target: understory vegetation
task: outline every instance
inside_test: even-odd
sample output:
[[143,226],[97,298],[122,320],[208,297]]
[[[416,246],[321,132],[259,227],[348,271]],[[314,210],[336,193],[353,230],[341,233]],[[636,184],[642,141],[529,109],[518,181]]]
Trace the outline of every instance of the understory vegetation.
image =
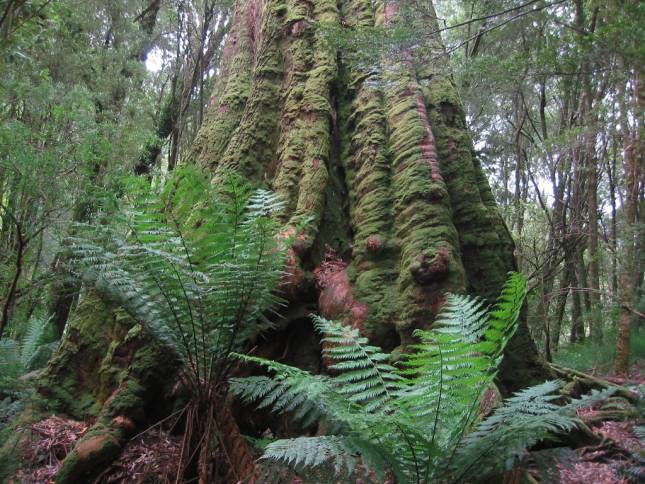
[[252,191],[238,176],[230,175],[216,189],[206,181],[198,170],[185,167],[175,171],[163,194],[156,194],[138,180],[128,187],[119,212],[106,214],[106,224],[78,226],[76,235],[68,239],[73,260],[86,284],[121,307],[172,354],[167,356],[180,361],[179,380],[190,398],[183,410],[186,429],[183,435],[183,449],[178,465],[180,474],[184,474],[197,454],[200,479],[210,479],[208,460],[216,445],[217,420],[226,396],[225,384],[232,365],[230,354],[271,326],[269,310],[276,309],[281,300],[276,291],[284,263],[284,254],[290,243],[288,238],[278,239],[279,225],[273,216],[283,208],[278,196],[263,190]]
[[[554,362],[562,366],[588,372],[595,374],[605,375],[611,373],[615,362],[616,351],[615,346],[588,340],[563,346],[554,357]],[[636,327],[630,343],[630,353],[633,359],[633,371],[638,372],[642,369],[645,364],[645,329]],[[613,328],[607,331],[606,335],[608,339],[615,338],[617,329]]]
[[[527,447],[577,427],[576,409],[608,398],[614,392],[610,389],[563,405],[556,405],[563,382],[552,381],[528,388],[505,400],[503,405],[484,418],[480,404],[491,390],[504,349],[517,327],[516,323],[524,301],[526,282],[522,275],[512,273],[495,306],[489,311],[481,300],[450,294],[433,330],[414,332],[419,341],[396,367],[388,363],[389,357],[355,330],[316,316],[313,323],[322,338],[324,357],[328,359],[331,376],[316,375],[273,361],[250,356],[238,355],[241,360],[267,368],[272,375],[232,379],[230,389],[247,403],[259,403],[258,407],[285,414],[306,428],[317,422],[325,428],[325,435],[265,442],[263,458],[284,463],[307,473],[322,467],[315,480],[334,482],[334,474],[357,479],[374,471],[381,483],[389,473],[398,482],[460,482],[474,479],[468,476],[473,467],[477,469],[477,480],[485,481],[517,466],[523,460]],[[357,469],[356,455],[360,457],[361,468]]]

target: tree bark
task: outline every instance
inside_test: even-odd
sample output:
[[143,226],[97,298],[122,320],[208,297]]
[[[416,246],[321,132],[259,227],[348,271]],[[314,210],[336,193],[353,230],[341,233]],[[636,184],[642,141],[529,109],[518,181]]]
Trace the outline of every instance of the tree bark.
[[[234,170],[281,193],[286,203],[284,232],[299,233],[290,258],[293,273],[291,293],[293,305],[307,297],[318,299],[320,313],[359,327],[374,341],[388,348],[411,342],[413,329],[430,327],[447,291],[469,292],[491,299],[498,293],[508,271],[515,269],[514,246],[475,154],[465,121],[464,111],[450,73],[448,59],[439,36],[426,37],[419,48],[391,47],[375,65],[349,60],[350,54],[336,50],[319,29],[320,24],[345,29],[349,36],[363,28],[384,27],[399,21],[404,4],[393,1],[375,8],[366,0],[331,1],[238,1],[223,61],[222,75],[210,102],[211,107],[193,146],[190,158],[212,172],[215,181],[227,170]],[[546,374],[524,322],[506,357],[513,366],[504,366],[503,377],[510,390]],[[340,259],[329,285],[311,290],[311,282],[333,256]],[[436,14],[430,5],[425,31],[437,31]]]
[[[637,277],[636,261],[638,242],[637,238],[638,228],[636,224],[638,217],[637,207],[639,195],[639,173],[642,169],[642,151],[643,142],[640,138],[645,130],[642,126],[642,114],[637,115],[637,126],[631,130],[628,119],[629,115],[626,105],[627,94],[624,80],[619,80],[617,86],[619,101],[619,119],[623,144],[623,153],[624,175],[626,193],[624,205],[625,233],[625,258],[622,264],[620,276],[621,292],[621,310],[618,331],[616,354],[616,373],[622,377],[629,372],[630,348],[630,329],[632,316],[630,308],[633,303],[634,291],[638,284]],[[640,101],[638,105],[643,108],[642,94],[638,92],[638,79],[634,81],[635,87],[634,97]],[[618,68],[625,68],[624,59],[619,55],[618,60]]]

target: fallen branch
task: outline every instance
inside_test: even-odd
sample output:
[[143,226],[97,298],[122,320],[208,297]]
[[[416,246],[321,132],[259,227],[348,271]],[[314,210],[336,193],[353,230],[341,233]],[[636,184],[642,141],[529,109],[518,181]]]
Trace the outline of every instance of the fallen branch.
[[614,395],[622,397],[628,400],[629,402],[634,403],[639,399],[639,396],[634,392],[623,386],[617,385],[606,380],[598,378],[576,370],[562,367],[553,363],[549,363],[548,366],[560,377],[568,381],[577,382],[585,388],[601,390],[606,389],[612,389],[615,391]]

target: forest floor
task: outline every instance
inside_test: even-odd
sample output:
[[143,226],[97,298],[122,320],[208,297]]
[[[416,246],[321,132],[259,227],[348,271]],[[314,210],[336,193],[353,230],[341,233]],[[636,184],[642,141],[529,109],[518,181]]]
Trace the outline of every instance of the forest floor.
[[[645,375],[639,361],[625,379],[611,374],[601,374],[592,368],[587,374],[594,373],[593,377],[624,387],[635,394],[631,405],[625,398],[615,397],[591,407],[579,409],[578,415],[590,431],[566,437],[560,442],[547,443],[529,453],[524,460],[524,465],[508,475],[526,475],[527,464],[529,481],[544,483],[579,484],[623,484],[645,482],[645,447],[642,439],[637,436],[635,428],[643,425],[643,390],[645,386]],[[93,480],[92,484],[127,482],[142,483],[146,482],[165,483],[175,482],[178,460],[181,450],[181,436],[175,435],[167,428],[157,425],[131,439],[119,457]],[[80,422],[54,416],[31,425],[28,430],[31,435],[29,442],[22,450],[22,463],[28,463],[15,478],[21,483],[51,483],[64,458],[91,426],[91,422]],[[299,478],[291,483],[303,483]],[[520,482],[511,478],[510,482]]]
[[589,445],[582,445],[576,448],[568,447],[556,447],[546,450],[533,452],[529,460],[533,463],[531,475],[537,482],[569,484],[624,484],[645,482],[645,447],[643,443],[643,436],[639,437],[636,432],[636,428],[643,425],[643,400],[645,388],[645,377],[641,360],[631,367],[630,375],[621,378],[610,372],[605,374],[595,367],[584,372],[594,377],[627,388],[635,394],[634,405],[629,406],[625,399],[612,399],[594,406],[578,409],[578,416],[600,440]]

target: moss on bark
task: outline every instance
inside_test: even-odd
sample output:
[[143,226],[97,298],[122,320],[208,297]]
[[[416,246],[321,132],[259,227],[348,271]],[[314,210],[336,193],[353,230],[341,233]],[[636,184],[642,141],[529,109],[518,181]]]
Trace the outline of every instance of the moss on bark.
[[209,103],[209,107],[202,126],[192,144],[190,157],[204,167],[212,167],[219,162],[228,145],[232,135],[238,126],[242,118],[251,89],[254,65],[256,38],[255,26],[257,9],[259,0],[251,0],[243,2],[237,2],[232,21],[232,25],[223,55],[221,73]]
[[68,325],[63,341],[37,385],[38,393],[46,398],[46,406],[37,410],[40,415],[56,411],[77,420],[95,420],[93,425],[64,460],[56,478],[57,483],[80,482],[90,474],[99,470],[118,455],[126,438],[158,414],[154,406],[158,396],[164,393],[164,385],[171,381],[174,370],[173,359],[144,332],[142,328],[123,311],[104,300],[96,292],[89,292],[83,298]]
[[[282,194],[287,205],[284,213],[285,233],[298,236],[289,264],[295,275],[288,280],[292,286],[304,286],[308,289],[286,291],[295,300],[308,293],[315,273],[322,271],[327,246],[344,260],[343,283],[337,285],[338,297],[329,294],[330,288],[319,287],[327,299],[347,301],[343,309],[334,315],[362,328],[373,340],[387,347],[410,342],[413,329],[431,325],[447,291],[470,292],[490,299],[497,294],[508,272],[515,267],[513,242],[495,204],[488,182],[475,155],[465,122],[464,112],[449,71],[448,60],[439,36],[413,49],[393,49],[379,67],[347,62],[328,40],[328,28],[354,32],[397,22],[400,1],[374,2],[368,0],[266,1],[262,10],[260,36],[249,16],[249,2],[238,2],[225,70],[225,78],[216,91],[218,99],[231,95],[240,105],[231,111],[219,101],[198,137],[195,160],[204,164],[203,153],[209,152],[207,165],[214,175],[230,167]],[[516,338],[526,350],[507,357],[517,369],[526,366],[525,376],[503,375],[509,382],[521,380],[529,374],[546,374],[524,325]],[[220,151],[217,133],[225,129],[230,142]],[[255,54],[252,60],[239,47],[250,48]],[[436,21],[429,20],[428,30],[436,29]]]
[[[393,203],[391,163],[388,147],[387,121],[384,97],[381,89],[382,81],[380,74],[359,65],[349,63],[343,66],[342,88],[345,93],[338,115],[341,134],[342,158],[347,185],[349,189],[349,214],[353,234],[350,270],[357,298],[367,306],[367,314],[361,324],[365,331],[373,340],[386,347],[393,347],[393,342],[389,340],[393,332],[396,310],[396,281],[399,256],[398,245],[393,237]],[[343,14],[347,27],[351,29],[372,28],[375,22],[375,16],[370,2],[356,0],[345,3]]]
[[284,25],[284,1],[274,0],[256,5],[255,18],[253,31],[259,31],[253,38],[254,55],[256,60],[252,69],[250,90],[239,123],[233,132],[230,140],[217,165],[216,174],[228,171],[236,171],[254,179],[263,179],[265,167],[273,160],[277,141],[279,110],[278,98],[283,74],[282,37],[281,33]]
[[[404,49],[386,64],[385,82],[388,87],[385,91],[388,121],[390,126],[390,148],[392,152],[392,177],[394,196],[394,223],[395,235],[400,243],[401,257],[398,281],[399,298],[397,311],[398,317],[397,326],[404,342],[410,342],[412,329],[430,326],[441,305],[445,291],[461,292],[465,289],[466,281],[459,246],[459,236],[454,223],[450,197],[443,175],[434,135],[415,68],[418,62],[413,51]],[[386,25],[397,21],[398,5],[395,1],[380,9],[379,21]]]

